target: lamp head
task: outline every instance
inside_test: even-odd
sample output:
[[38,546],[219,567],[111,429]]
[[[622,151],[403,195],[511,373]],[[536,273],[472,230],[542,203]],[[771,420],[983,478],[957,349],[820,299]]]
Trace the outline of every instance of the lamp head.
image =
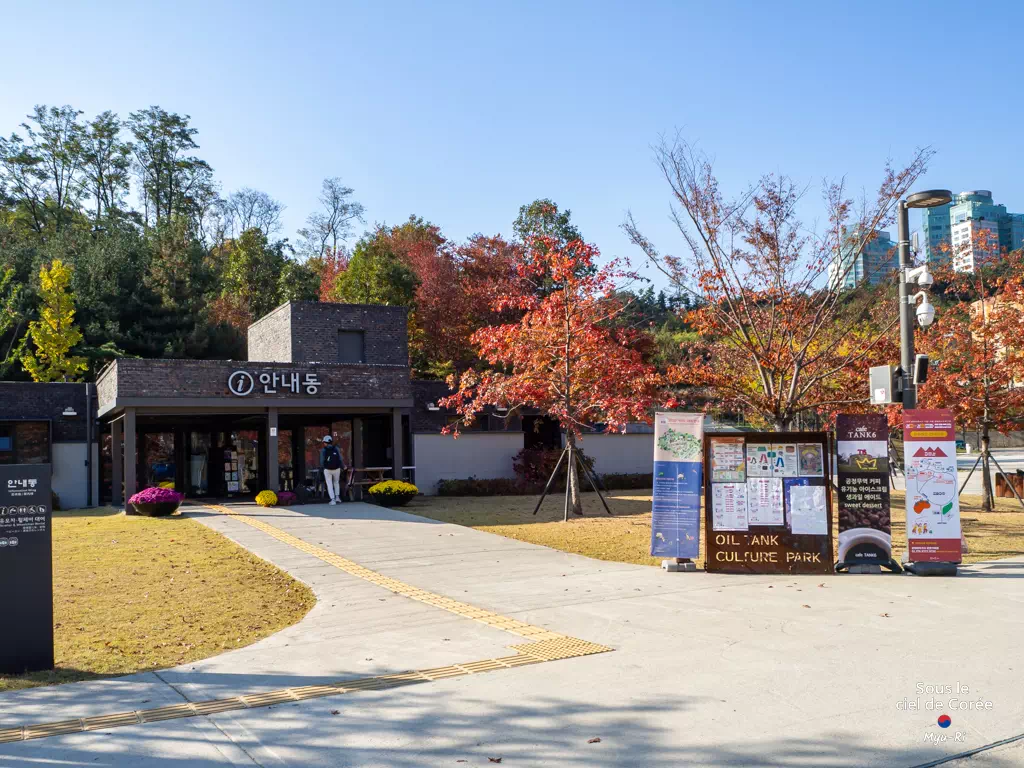
[[952,198],[952,192],[948,190],[936,189],[938,190],[927,190],[911,194],[906,198],[905,203],[906,207],[911,208],[928,208],[940,206],[951,202]]

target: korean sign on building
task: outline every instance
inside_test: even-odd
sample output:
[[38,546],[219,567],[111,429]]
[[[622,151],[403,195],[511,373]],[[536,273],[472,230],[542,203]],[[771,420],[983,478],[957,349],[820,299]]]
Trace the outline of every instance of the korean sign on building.
[[240,397],[255,395],[272,395],[282,393],[313,395],[318,394],[322,385],[316,373],[309,372],[303,373],[292,371],[251,371],[240,369],[232,372],[228,378],[228,389],[234,395]]
[[0,613],[4,618],[4,631],[0,633],[0,673],[16,673],[52,669],[54,660],[53,631],[53,598],[51,532],[52,499],[50,483],[51,469],[50,464],[23,464],[19,465],[0,465],[0,583],[5,587],[0,593]]

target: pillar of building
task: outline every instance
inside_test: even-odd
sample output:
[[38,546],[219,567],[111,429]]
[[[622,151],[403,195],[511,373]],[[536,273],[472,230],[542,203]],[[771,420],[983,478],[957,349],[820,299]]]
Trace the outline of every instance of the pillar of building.
[[266,442],[267,449],[266,464],[268,476],[266,487],[276,492],[280,489],[279,485],[278,420],[278,411],[276,407],[268,408],[267,428],[268,434]]
[[357,416],[353,418],[352,435],[352,466],[356,468],[361,468],[364,466],[363,457],[363,420]]
[[122,423],[119,418],[111,423],[111,441],[112,481],[111,490],[112,496],[111,503],[116,508],[121,506],[123,502],[122,490],[123,472]]
[[127,514],[136,514],[128,501],[138,491],[137,484],[136,419],[135,409],[130,407],[125,409],[123,422],[124,436],[124,505]]
[[392,448],[393,478],[400,481],[403,477],[402,471],[403,463],[403,446],[402,411],[398,408],[392,408]]

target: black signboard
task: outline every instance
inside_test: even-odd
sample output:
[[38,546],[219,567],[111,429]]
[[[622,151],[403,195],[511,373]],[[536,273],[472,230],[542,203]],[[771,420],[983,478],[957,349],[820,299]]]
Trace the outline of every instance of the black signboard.
[[898,566],[891,559],[890,492],[888,455],[888,424],[885,414],[839,414],[836,421],[836,440],[838,487],[838,542],[839,546],[837,570],[845,570],[854,566],[881,566],[897,570]]
[[0,613],[3,618],[3,628],[0,632],[0,673],[11,674],[52,669],[54,664],[52,552],[52,499],[50,483],[51,469],[49,464],[0,465]]
[[704,433],[706,571],[714,572],[777,574],[827,574],[833,571],[830,446],[829,436],[822,432],[788,432]]

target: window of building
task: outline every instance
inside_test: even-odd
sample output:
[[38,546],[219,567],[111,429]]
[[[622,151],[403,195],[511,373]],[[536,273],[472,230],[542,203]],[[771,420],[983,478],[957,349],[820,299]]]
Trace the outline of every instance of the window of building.
[[37,464],[46,463],[50,461],[49,428],[48,422],[35,422],[26,421],[0,423],[0,464]]
[[339,332],[338,337],[338,362],[342,364],[352,364],[365,363],[364,338],[364,332],[360,330],[354,331],[348,331],[344,330]]

